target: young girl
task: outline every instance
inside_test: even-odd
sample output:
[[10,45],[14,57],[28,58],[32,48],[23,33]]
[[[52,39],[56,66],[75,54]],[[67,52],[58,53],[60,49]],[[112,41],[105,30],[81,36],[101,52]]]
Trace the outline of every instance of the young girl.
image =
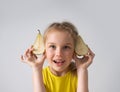
[[[95,55],[89,48],[89,50],[88,54],[83,56],[83,58],[78,58],[75,52],[76,37],[79,35],[77,31],[75,26],[71,23],[67,22],[58,23],[54,22],[56,23],[52,23],[47,29],[44,34],[44,39],[45,51],[41,58],[39,58],[34,54],[33,53],[34,50],[33,47],[31,47],[25,51],[24,55],[21,56],[21,60],[31,66],[33,71],[33,78],[34,92],[88,92],[88,71],[87,69],[92,62]],[[48,61],[49,65],[43,69],[43,66],[45,59]]]

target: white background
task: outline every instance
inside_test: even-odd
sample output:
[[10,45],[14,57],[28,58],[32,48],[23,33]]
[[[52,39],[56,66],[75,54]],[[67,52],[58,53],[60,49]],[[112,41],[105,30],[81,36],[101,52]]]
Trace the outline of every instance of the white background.
[[[93,63],[89,68],[89,86],[90,92],[120,92],[120,68],[119,70],[120,62],[119,56],[120,46],[120,41],[119,43],[120,35],[120,8],[119,4],[120,2],[116,0],[58,0],[4,0],[0,0],[0,92],[33,92],[32,77],[32,70],[27,64],[21,63],[20,59],[20,55],[23,54],[26,49],[34,42],[37,32],[36,30],[39,29],[41,30],[41,33],[43,33],[46,27],[51,23],[56,21],[58,22],[66,20],[71,22],[75,24],[78,29],[80,34],[88,45],[93,50],[96,55]],[[48,65],[46,61],[45,66]]]

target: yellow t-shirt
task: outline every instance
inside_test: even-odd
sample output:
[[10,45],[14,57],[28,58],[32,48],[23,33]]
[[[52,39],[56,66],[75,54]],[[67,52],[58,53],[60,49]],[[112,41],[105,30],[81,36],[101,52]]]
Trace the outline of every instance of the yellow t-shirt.
[[77,75],[73,75],[72,72],[68,72],[63,76],[57,76],[51,73],[49,69],[49,67],[47,67],[43,69],[43,79],[46,90],[46,92],[76,92],[77,88]]

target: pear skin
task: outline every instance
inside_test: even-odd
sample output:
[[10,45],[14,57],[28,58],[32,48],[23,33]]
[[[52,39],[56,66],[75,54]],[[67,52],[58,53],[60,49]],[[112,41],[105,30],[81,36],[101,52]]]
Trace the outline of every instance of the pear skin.
[[33,45],[33,49],[34,49],[33,53],[37,55],[39,55],[44,53],[44,46],[43,37],[40,32],[40,30],[38,30],[39,32],[37,35]]
[[75,48],[75,51],[78,56],[83,56],[87,54],[89,49],[88,48],[88,47],[85,43],[80,35],[78,35]]

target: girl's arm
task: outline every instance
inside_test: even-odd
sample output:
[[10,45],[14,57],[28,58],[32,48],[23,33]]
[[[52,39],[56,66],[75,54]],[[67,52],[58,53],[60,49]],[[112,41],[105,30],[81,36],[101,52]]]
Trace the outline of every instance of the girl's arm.
[[42,67],[39,69],[33,69],[33,80],[34,92],[46,92],[45,89],[43,81],[42,71]]
[[76,54],[74,57],[74,59],[76,63],[77,69],[78,81],[78,85],[77,92],[89,92],[88,87],[88,70],[87,69],[92,62],[95,55],[89,48],[89,53],[82,58],[77,58]]
[[79,69],[81,70],[77,71],[78,77],[78,85],[77,92],[89,92],[88,87],[88,70],[86,69]]
[[22,62],[26,63],[32,67],[33,73],[33,80],[34,92],[45,92],[45,89],[43,81],[42,70],[43,65],[45,58],[46,58],[45,53],[40,57],[42,58],[36,58],[38,57],[34,54],[33,53],[33,48],[32,47],[26,50],[24,55],[21,56],[21,58]]

